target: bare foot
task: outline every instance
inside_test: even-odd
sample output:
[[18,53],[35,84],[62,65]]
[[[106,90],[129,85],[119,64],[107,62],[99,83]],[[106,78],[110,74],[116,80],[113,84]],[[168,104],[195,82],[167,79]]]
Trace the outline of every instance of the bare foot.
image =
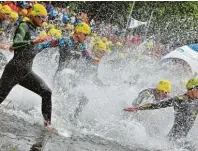
[[54,128],[50,126],[52,125],[48,125],[45,127],[47,131],[51,133],[58,134],[58,131]]

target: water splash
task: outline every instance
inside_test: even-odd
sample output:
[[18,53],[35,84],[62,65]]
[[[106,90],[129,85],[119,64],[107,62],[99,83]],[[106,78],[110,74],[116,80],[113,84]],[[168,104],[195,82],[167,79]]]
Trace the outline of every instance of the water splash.
[[[33,70],[35,70],[47,83],[53,90],[53,107],[52,124],[58,129],[67,134],[74,132],[85,133],[92,135],[98,135],[104,138],[114,140],[125,146],[129,146],[131,148],[138,146],[142,148],[153,150],[161,149],[166,150],[170,150],[170,144],[166,141],[165,136],[171,128],[173,121],[173,109],[171,108],[164,109],[153,111],[138,112],[137,114],[122,113],[122,109],[131,105],[132,102],[141,90],[151,87],[155,87],[158,82],[162,79],[169,79],[173,85],[173,91],[172,96],[180,94],[185,90],[184,80],[189,78],[191,75],[187,74],[176,66],[164,65],[160,65],[157,60],[145,56],[134,53],[129,57],[122,59],[110,60],[113,58],[108,56],[103,59],[98,67],[94,65],[88,65],[82,60],[76,61],[72,63],[64,70],[59,73],[53,82],[55,73],[57,69],[58,56],[57,49],[51,49],[41,53],[35,58]],[[35,94],[26,93],[27,91],[21,91],[19,99],[16,101],[17,110],[24,110],[25,107],[17,106],[17,104],[23,104],[24,100],[32,106],[29,107],[31,114],[27,113],[31,117],[33,116],[38,123],[42,123],[40,107],[41,99],[37,98]],[[76,108],[79,107],[79,102],[83,102],[81,108],[80,113],[75,117]],[[15,88],[9,96],[12,99],[17,98]],[[24,120],[30,121],[24,114]]]

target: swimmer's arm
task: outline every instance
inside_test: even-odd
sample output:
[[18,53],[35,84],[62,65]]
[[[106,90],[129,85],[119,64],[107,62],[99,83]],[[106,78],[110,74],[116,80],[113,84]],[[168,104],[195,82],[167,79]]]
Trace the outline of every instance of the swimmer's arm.
[[132,103],[133,106],[137,106],[141,104],[142,103],[144,99],[148,99],[151,95],[149,91],[145,90],[144,90],[138,94],[138,96]]
[[150,110],[164,108],[173,106],[173,104],[176,100],[177,102],[177,98],[172,98],[166,101],[162,101],[157,103],[150,103],[140,106],[139,105],[139,110]]

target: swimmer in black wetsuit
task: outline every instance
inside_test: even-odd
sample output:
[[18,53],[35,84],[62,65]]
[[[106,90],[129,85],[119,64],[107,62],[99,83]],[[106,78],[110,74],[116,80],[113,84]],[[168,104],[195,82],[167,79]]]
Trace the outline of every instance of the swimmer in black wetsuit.
[[6,66],[2,76],[0,80],[0,103],[2,103],[5,99],[14,86],[18,84],[34,92],[42,97],[42,112],[44,119],[45,126],[50,125],[51,121],[51,112],[52,108],[51,95],[52,95],[51,91],[43,80],[36,74],[32,71],[32,67],[33,61],[37,53],[39,53],[41,50],[37,48],[37,44],[38,44],[43,42],[47,40],[43,37],[41,38],[37,38],[38,36],[36,29],[38,27],[42,25],[47,16],[47,12],[44,6],[40,4],[35,4],[32,8],[31,12],[30,13],[30,21],[28,22],[22,22],[17,28],[14,36],[12,49],[14,50],[14,56]]
[[194,78],[190,80],[189,80],[186,86],[187,88],[187,92],[183,95],[172,98],[167,100],[168,101],[163,101],[156,103],[150,103],[130,109],[131,108],[123,109],[126,111],[133,112],[139,110],[150,110],[163,108],[170,107],[174,107],[174,115],[175,117],[173,126],[171,130],[168,135],[171,141],[172,140],[178,139],[186,137],[188,133],[194,124],[196,117],[198,113],[198,78]]

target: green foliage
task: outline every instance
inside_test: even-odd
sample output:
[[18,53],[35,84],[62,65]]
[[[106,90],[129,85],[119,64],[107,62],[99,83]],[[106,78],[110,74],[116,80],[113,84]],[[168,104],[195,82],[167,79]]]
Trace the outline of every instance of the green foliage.
[[[158,39],[160,41],[164,43],[168,43],[178,41],[182,42],[184,44],[191,42],[191,43],[197,39],[197,35],[198,27],[197,29],[198,9],[198,3],[193,1],[136,1],[135,4],[132,15],[135,19],[142,21],[148,21],[151,15],[152,10],[153,12],[153,17],[150,24],[148,32],[148,36],[155,35]],[[132,1],[73,1],[52,1],[53,6],[63,7],[70,6],[71,10],[78,12],[84,11],[88,14],[89,20],[93,19],[99,23],[103,22],[107,23],[116,24],[121,28],[125,28],[129,14],[131,9]]]
[[168,43],[172,42],[173,43],[177,41],[178,41],[183,44],[192,43],[197,39],[197,32],[198,30],[196,26],[197,25],[198,11],[198,4],[197,2],[189,1],[164,1],[166,2],[159,1],[155,2],[147,1],[141,2],[142,1],[137,2],[134,9],[133,16],[135,19],[143,21],[148,21],[150,17],[152,11],[154,12],[153,15],[149,29],[149,33],[148,36],[155,35],[158,39],[160,41],[164,43]]

